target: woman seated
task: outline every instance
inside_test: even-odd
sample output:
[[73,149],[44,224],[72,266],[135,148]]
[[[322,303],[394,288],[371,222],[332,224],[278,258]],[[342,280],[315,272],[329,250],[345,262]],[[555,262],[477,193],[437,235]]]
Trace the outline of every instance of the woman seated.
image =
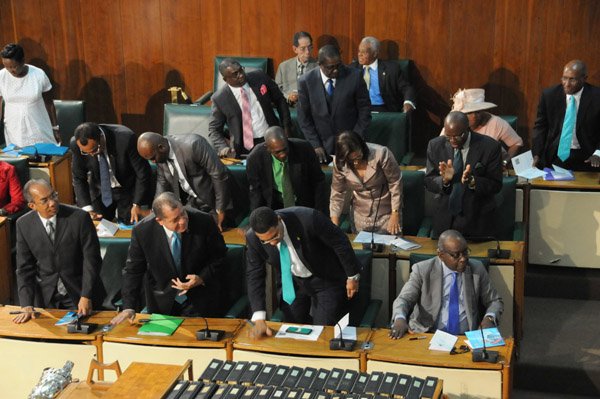
[[9,163],[0,161],[0,216],[5,216],[16,213],[25,207],[25,202],[22,191],[22,188],[16,172],[16,168]]
[[402,202],[402,175],[395,157],[387,147],[371,143],[366,143],[358,133],[346,131],[340,134],[336,141],[335,156],[330,201],[330,213],[332,222],[339,225],[347,191],[351,189],[352,195],[350,212],[353,232],[364,231],[371,231],[392,234],[402,234],[401,216]]

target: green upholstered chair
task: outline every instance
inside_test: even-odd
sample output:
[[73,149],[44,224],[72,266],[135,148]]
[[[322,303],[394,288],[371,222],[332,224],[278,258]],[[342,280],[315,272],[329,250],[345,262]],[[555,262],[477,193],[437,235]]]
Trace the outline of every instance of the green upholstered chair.
[[233,244],[227,244],[228,251],[226,257],[226,269],[223,281],[225,309],[229,309],[223,317],[230,318],[245,318],[249,316],[249,301],[247,296],[245,246]]
[[[100,272],[100,279],[102,283],[102,308],[112,310],[122,306],[121,294],[122,282],[122,272],[126,262],[127,258],[130,240],[129,238],[112,238],[99,238],[101,250],[103,257],[102,266]],[[143,295],[139,298],[143,300]]]
[[163,136],[194,133],[202,136],[211,142],[208,136],[208,126],[211,116],[211,107],[195,104],[165,104],[164,108],[163,131]]
[[[430,259],[438,254],[429,254],[415,253],[411,253],[409,257],[410,271],[412,271],[412,266],[417,263]],[[487,271],[489,271],[490,263],[489,258],[485,257],[470,257],[470,259],[474,259],[480,261],[483,265]]]
[[425,212],[424,172],[419,171],[406,170],[402,172],[403,198],[402,221],[402,229],[404,235],[418,235],[419,230],[423,221]]
[[60,127],[60,133],[62,145],[68,146],[71,138],[74,134],[74,130],[82,123],[85,122],[85,101],[81,100],[54,100],[54,104],[58,123]]
[[243,227],[247,226],[250,212],[249,185],[245,165],[230,165],[228,168],[234,181],[229,185],[232,195],[235,213],[234,216],[234,221],[236,226]]

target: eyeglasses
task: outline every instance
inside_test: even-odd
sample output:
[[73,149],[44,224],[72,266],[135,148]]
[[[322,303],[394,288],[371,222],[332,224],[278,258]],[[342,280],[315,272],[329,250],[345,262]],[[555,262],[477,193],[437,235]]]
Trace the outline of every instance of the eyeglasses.
[[341,62],[337,62],[339,63],[329,65],[321,64],[321,67],[326,70],[328,71],[332,71],[340,68],[342,64]]
[[[55,191],[54,191],[47,197],[45,197],[38,200],[38,203],[41,205],[47,205],[50,201],[54,201],[58,200],[58,193]],[[34,203],[35,203],[35,201],[31,201]]]
[[470,348],[466,345],[462,345],[459,347],[453,347],[450,352],[450,355],[453,355],[462,354],[470,352]]
[[100,146],[98,142],[93,148],[91,151],[87,152],[80,149],[80,151],[81,155],[86,156],[93,156],[98,155],[98,154],[100,151]]
[[463,139],[467,133],[466,131],[459,135],[451,136],[449,136],[445,134],[444,135],[447,140],[452,142],[453,141],[458,141]]
[[313,46],[311,45],[307,46],[302,46],[296,47],[300,52],[304,52],[308,51],[309,52],[313,50]]
[[471,250],[468,248],[465,249],[465,250],[457,252],[451,252],[444,250],[442,251],[447,254],[451,257],[451,258],[455,260],[459,260],[461,257],[468,258],[469,254],[470,256]]

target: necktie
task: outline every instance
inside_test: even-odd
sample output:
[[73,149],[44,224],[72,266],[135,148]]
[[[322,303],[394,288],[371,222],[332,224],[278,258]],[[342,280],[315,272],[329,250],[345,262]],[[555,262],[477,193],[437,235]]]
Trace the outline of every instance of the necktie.
[[299,67],[298,76],[302,76],[304,72],[305,66],[304,64],[300,64]]
[[254,145],[253,131],[251,114],[250,103],[248,95],[243,87],[240,90],[242,102],[242,112],[243,134],[243,140],[244,148],[248,150],[252,149]]
[[167,161],[172,171],[172,183],[171,181],[172,190],[178,200],[180,200],[181,199],[179,186],[180,186],[179,181],[179,177],[176,166],[175,165],[175,160],[170,158]]
[[333,81],[332,79],[328,79],[326,83],[326,90],[329,97],[333,96],[334,92],[334,88]]
[[364,70],[364,74],[363,76],[368,90],[369,88],[370,90],[370,68],[368,65]]
[[281,269],[282,291],[283,300],[288,304],[292,304],[296,297],[293,282],[291,270],[291,260],[288,246],[283,238],[280,243],[280,263]]
[[171,251],[173,258],[175,264],[177,269],[178,274],[181,274],[181,241],[180,234],[176,232],[174,232],[172,237],[171,244]]
[[283,191],[282,195],[283,199],[283,204],[284,208],[291,207],[295,205],[294,193],[289,170],[289,165],[286,161],[283,166],[282,181],[282,185]]
[[575,124],[577,111],[576,104],[574,96],[570,95],[569,102],[565,114],[561,135],[557,154],[560,159],[564,162],[569,158],[572,140],[572,136]]
[[453,165],[455,172],[452,181],[452,191],[451,191],[448,204],[450,213],[455,216],[459,214],[462,210],[462,200],[464,191],[464,187],[461,181],[462,176],[463,172],[463,164],[462,149],[460,148],[455,150]]
[[55,235],[55,228],[54,224],[51,220],[47,220],[46,225],[46,230],[49,237],[52,243],[54,243]]
[[112,191],[110,179],[110,175],[109,166],[106,158],[103,153],[98,156],[99,165],[100,179],[101,199],[104,206],[108,207],[113,203],[112,195]]
[[459,300],[458,277],[458,273],[453,272],[453,282],[451,286],[449,296],[448,319],[447,328],[447,332],[451,334],[456,335],[460,334]]

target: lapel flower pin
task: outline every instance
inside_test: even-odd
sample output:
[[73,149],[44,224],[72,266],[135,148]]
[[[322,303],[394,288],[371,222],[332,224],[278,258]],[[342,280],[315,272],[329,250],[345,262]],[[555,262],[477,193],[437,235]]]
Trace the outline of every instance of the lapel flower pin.
[[262,84],[260,88],[260,91],[261,95],[265,95],[267,92],[267,88],[265,84]]

